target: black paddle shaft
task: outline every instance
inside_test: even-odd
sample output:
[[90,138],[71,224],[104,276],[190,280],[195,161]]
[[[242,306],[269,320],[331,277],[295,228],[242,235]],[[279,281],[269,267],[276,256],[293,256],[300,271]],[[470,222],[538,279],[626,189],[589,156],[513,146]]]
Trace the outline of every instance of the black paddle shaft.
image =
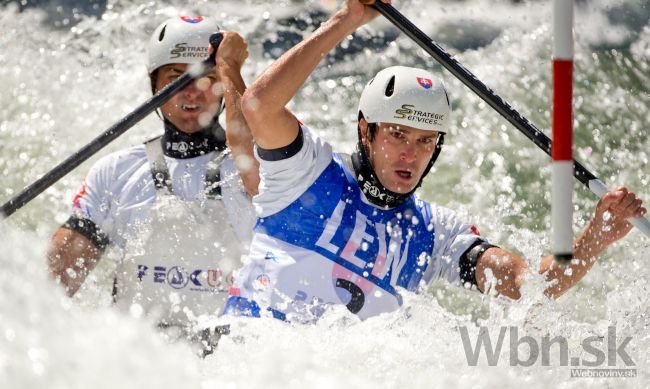
[[[413,40],[438,62],[519,130],[547,154],[551,156],[551,139],[540,130],[488,87],[417,27],[391,5],[376,0],[372,6],[409,37]],[[574,176],[589,189],[589,181],[598,178],[589,171],[578,161],[574,160]]]
[[213,49],[209,57],[205,60],[195,69],[191,69],[166,86],[144,103],[112,126],[74,154],[69,157],[39,179],[34,182],[13,198],[4,204],[0,210],[0,216],[8,217],[89,158],[96,153],[174,96],[178,92],[195,80],[204,76],[212,70],[215,64],[215,58],[218,47],[223,38],[222,33],[215,33],[209,38]]

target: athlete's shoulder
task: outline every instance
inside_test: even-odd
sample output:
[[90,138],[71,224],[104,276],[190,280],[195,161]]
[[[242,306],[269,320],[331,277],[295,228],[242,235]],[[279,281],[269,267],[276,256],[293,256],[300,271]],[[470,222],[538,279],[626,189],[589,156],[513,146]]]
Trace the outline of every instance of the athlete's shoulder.
[[101,158],[92,166],[87,175],[87,181],[100,181],[107,185],[118,177],[128,177],[135,171],[143,166],[147,161],[144,145],[138,145],[111,153]]
[[303,138],[303,150],[310,152],[325,158],[331,158],[332,152],[332,146],[314,130],[304,124],[300,123],[300,127]]
[[146,160],[146,153],[144,145],[137,145],[131,147],[113,152],[99,159],[93,166],[94,167],[104,168],[108,167],[124,165],[129,165],[139,161]]
[[303,143],[299,151],[290,157],[273,161],[263,160],[257,155],[260,165],[260,179],[259,194],[253,198],[259,217],[266,217],[274,214],[287,207],[305,193],[311,190],[310,197],[317,188],[313,186],[327,183],[334,176],[322,177],[323,172],[329,167],[332,161],[332,153],[331,146],[318,137],[307,127],[301,124]]
[[451,241],[457,240],[461,242],[467,242],[472,243],[480,234],[476,226],[472,220],[473,218],[464,210],[456,211],[446,207],[428,203],[430,207],[431,220],[431,224],[436,233],[437,237],[447,239]]
[[422,199],[415,195],[413,195],[413,200],[416,206],[422,213],[426,215],[437,225],[443,225],[446,227],[450,227],[457,224],[462,224],[457,212],[447,207],[435,204],[431,202]]

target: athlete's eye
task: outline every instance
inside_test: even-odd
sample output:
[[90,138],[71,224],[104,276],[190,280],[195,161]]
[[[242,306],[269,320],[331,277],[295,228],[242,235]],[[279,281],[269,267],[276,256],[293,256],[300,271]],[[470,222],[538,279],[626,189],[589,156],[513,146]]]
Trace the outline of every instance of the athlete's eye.
[[433,137],[427,137],[423,138],[420,138],[420,143],[427,145],[432,144],[434,142],[435,138]]

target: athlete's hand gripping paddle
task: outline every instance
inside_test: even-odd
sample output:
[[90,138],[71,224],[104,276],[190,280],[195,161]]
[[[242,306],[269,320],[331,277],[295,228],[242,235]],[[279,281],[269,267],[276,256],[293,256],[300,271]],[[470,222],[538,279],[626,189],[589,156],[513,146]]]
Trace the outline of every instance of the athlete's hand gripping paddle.
[[192,82],[208,74],[214,67],[217,50],[223,38],[222,33],[215,33],[210,37],[211,53],[203,62],[191,65],[185,73],[159,91],[147,101],[112,126],[74,154],[62,162],[22,191],[3,205],[0,211],[0,218],[9,216],[40,194],[46,189],[129,129],[163,104]]
[[[551,140],[542,132],[504,100],[496,94],[434,41],[412,23],[391,5],[381,1],[369,0],[358,0],[362,3],[373,7],[410,38],[490,106],[505,118],[539,147],[550,156],[551,152]],[[574,176],[600,198],[610,190],[606,185],[580,163],[574,159]],[[650,221],[644,217],[628,219],[630,222],[650,238]]]

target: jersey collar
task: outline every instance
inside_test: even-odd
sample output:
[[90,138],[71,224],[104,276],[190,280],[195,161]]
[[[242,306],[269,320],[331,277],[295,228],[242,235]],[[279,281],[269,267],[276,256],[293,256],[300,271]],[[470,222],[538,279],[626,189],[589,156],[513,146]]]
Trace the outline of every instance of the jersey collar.
[[197,133],[189,134],[182,132],[172,123],[165,119],[165,130],[162,139],[163,152],[165,156],[178,159],[184,159],[197,157],[213,151],[220,151],[226,149],[226,139],[225,132],[216,119],[212,125]]
[[387,209],[394,208],[404,203],[415,190],[405,194],[396,193],[383,186],[376,176],[363,145],[359,142],[358,148],[351,156],[352,164],[358,185],[368,201],[377,206]]

